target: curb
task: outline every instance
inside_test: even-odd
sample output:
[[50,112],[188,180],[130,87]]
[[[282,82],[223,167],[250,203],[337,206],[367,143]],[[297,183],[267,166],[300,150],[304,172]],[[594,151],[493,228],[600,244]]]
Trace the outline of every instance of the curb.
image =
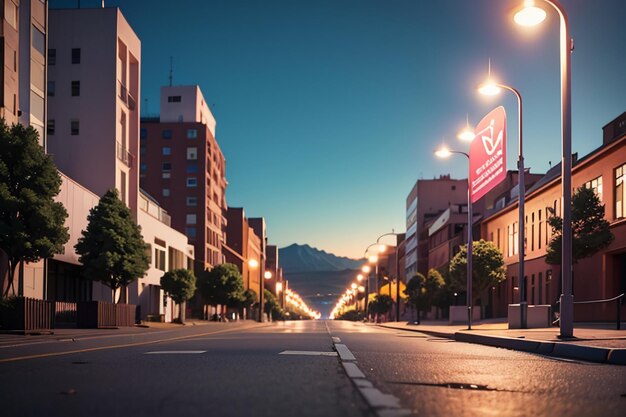
[[465,332],[457,332],[453,334],[420,329],[402,328],[380,324],[380,327],[396,330],[418,332],[444,338],[453,339],[460,342],[472,343],[544,355],[569,359],[582,360],[590,362],[617,365],[626,365],[626,349],[622,348],[606,348],[573,344],[569,343],[543,341],[497,336],[492,336],[480,334],[473,334]]

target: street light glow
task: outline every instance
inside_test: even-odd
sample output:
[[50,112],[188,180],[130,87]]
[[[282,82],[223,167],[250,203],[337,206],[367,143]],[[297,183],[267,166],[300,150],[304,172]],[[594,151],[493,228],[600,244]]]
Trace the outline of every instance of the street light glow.
[[362,272],[367,274],[371,271],[371,267],[368,265],[364,265],[362,268]]
[[257,260],[255,259],[250,259],[248,262],[249,266],[254,269],[255,268],[257,268],[259,264]]
[[434,153],[437,157],[442,158],[446,158],[450,157],[452,153],[451,153],[449,149],[444,146],[443,146],[434,152]]
[[472,141],[475,137],[475,134],[473,130],[468,126],[460,132],[457,136],[460,140],[466,141],[468,142]]
[[363,275],[362,274],[358,274],[357,277],[357,281],[360,282],[364,279]]
[[351,287],[353,290],[357,288],[357,284],[356,283],[352,283],[351,286]]
[[514,16],[514,20],[518,25],[527,27],[531,26],[535,26],[539,24],[545,20],[546,16],[546,12],[542,9],[536,6],[535,5],[533,0],[525,0],[523,6]]
[[380,253],[384,253],[386,251],[387,247],[386,245],[382,244],[380,246],[379,244],[378,251]]
[[479,85],[477,89],[480,94],[489,96],[493,96],[497,95],[501,92],[501,88],[497,85],[490,79],[489,79],[484,83],[480,85]]
[[272,277],[272,273],[269,271],[265,271],[264,276],[265,279],[271,279]]
[[376,255],[371,255],[370,257],[369,255],[369,259],[368,257],[370,263],[376,263],[378,260],[378,256]]

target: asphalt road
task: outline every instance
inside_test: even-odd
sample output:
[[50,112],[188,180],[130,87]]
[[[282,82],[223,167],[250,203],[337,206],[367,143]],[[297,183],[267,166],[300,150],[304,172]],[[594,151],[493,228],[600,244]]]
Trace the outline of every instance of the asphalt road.
[[345,322],[307,321],[264,325],[223,323],[158,331],[139,329],[92,333],[78,331],[71,337],[60,335],[35,338],[18,337],[0,340],[0,399],[3,416],[286,416],[382,416],[385,412],[373,409],[346,374],[340,360],[333,351],[333,337],[339,338],[356,357],[356,363],[373,386],[398,398],[404,413],[420,416],[557,415],[579,416],[622,416],[626,407],[626,367],[557,360],[540,356],[434,338],[417,333],[396,331],[369,325]]

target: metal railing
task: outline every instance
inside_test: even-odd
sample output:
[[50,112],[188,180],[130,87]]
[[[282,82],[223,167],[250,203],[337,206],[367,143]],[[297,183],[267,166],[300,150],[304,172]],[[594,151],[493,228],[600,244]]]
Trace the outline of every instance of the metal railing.
[[[623,293],[615,297],[608,299],[595,300],[581,301],[575,302],[572,304],[594,304],[598,303],[611,302],[616,301],[616,329],[621,331],[621,308],[623,300],[625,293]],[[552,322],[553,326],[560,322],[560,317],[556,317],[558,318]],[[557,304],[559,304],[560,300],[557,300]]]
[[131,95],[126,86],[119,81],[118,80],[119,90],[119,98],[125,103],[128,108],[132,111],[136,109],[136,102],[135,98]]
[[120,142],[117,142],[117,150],[116,152],[117,158],[127,165],[128,167],[132,167],[134,160],[134,155],[129,152]]

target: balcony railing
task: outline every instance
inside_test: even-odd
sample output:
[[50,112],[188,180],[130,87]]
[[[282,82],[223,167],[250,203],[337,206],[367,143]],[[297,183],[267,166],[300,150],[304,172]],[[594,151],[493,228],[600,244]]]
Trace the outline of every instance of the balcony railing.
[[120,142],[119,142],[117,142],[116,152],[117,158],[129,167],[133,167],[134,157]]
[[125,103],[129,110],[134,111],[136,108],[136,102],[135,98],[131,95],[126,86],[124,85],[119,81],[118,80],[119,90],[119,98]]

